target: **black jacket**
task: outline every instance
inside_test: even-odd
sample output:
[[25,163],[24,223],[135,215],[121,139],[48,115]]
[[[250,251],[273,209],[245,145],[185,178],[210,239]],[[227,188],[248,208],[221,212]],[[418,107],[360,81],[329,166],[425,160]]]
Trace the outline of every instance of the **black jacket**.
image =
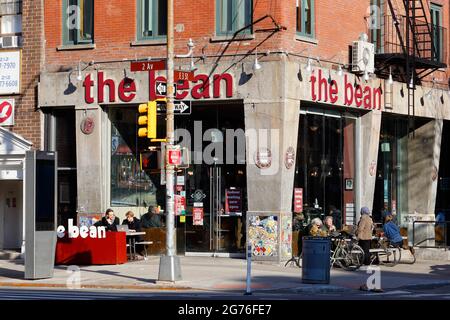
[[155,214],[145,213],[141,218],[141,226],[142,228],[146,228],[163,227],[164,225],[162,221],[162,218],[160,214]]
[[135,217],[133,217],[133,221],[131,222],[128,221],[128,219],[124,219],[122,223],[122,225],[128,225],[128,228],[131,230],[139,231],[140,229],[140,220]]
[[101,226],[104,226],[106,229],[106,231],[117,231],[117,225],[121,224],[120,223],[120,221],[118,217],[115,217],[113,224],[109,224],[106,218],[107,217],[103,217],[101,221]]

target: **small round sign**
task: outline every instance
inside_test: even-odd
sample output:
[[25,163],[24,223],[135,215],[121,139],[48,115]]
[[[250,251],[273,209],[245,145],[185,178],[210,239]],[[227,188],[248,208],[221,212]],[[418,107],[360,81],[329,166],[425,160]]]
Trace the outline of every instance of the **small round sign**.
[[87,135],[92,134],[94,129],[95,125],[94,119],[91,117],[85,117],[82,121],[80,127],[81,131],[85,134]]
[[8,125],[12,124],[13,105],[12,105],[10,101],[6,100],[2,101],[0,101],[0,125]]
[[254,158],[256,166],[261,169],[269,168],[271,165],[272,158],[271,151],[267,148],[260,148],[255,154]]
[[285,156],[285,165],[288,170],[292,168],[295,163],[295,151],[293,147],[291,145],[287,150]]

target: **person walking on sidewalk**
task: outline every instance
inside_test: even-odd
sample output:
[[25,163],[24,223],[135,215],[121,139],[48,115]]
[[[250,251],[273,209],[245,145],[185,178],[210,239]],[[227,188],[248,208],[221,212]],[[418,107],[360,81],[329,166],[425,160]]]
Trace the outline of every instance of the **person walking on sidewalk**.
[[358,239],[359,245],[364,251],[364,265],[370,265],[370,247],[372,238],[373,226],[373,221],[370,215],[370,209],[364,206],[361,210],[361,217],[356,230],[356,235]]

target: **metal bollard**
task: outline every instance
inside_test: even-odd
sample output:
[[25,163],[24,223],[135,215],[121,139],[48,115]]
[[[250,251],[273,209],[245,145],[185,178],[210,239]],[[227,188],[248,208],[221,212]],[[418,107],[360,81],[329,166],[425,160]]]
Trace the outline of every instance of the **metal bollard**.
[[251,267],[252,251],[252,247],[251,242],[249,242],[247,248],[247,266],[246,285],[246,291],[244,295],[251,295]]

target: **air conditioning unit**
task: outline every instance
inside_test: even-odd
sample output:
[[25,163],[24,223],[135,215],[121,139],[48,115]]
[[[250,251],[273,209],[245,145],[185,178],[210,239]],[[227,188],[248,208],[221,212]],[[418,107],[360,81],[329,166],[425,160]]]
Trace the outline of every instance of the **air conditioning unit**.
[[353,41],[352,52],[352,72],[359,73],[363,73],[365,72],[370,73],[374,73],[374,69],[375,51],[374,44],[364,40]]
[[21,44],[21,37],[19,36],[2,36],[4,37],[0,37],[0,47],[3,48],[15,48],[20,46]]

